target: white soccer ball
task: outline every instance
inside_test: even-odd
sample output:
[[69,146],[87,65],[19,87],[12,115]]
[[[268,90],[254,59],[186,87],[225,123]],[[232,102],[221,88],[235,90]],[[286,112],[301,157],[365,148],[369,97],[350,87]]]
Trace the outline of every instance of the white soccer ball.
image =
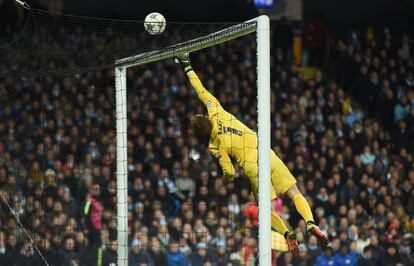
[[145,30],[150,34],[152,35],[156,35],[160,34],[165,30],[166,26],[166,21],[163,15],[159,13],[155,12],[148,14],[145,19],[144,26]]

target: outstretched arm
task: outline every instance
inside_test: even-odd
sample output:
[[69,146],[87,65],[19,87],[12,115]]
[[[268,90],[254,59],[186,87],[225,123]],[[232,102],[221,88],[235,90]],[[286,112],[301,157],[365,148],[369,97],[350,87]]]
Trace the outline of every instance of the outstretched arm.
[[189,57],[188,53],[180,55],[177,59],[183,67],[192,86],[197,94],[199,99],[203,102],[207,109],[210,117],[222,110],[222,108],[219,102],[203,85],[198,76],[194,71],[190,63]]

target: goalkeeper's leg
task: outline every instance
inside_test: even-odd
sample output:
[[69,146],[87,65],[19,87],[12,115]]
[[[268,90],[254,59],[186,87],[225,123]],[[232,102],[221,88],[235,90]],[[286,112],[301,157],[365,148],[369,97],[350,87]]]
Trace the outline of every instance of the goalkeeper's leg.
[[[271,219],[271,226],[272,230],[277,232],[283,235],[285,238],[287,242],[289,250],[292,254],[295,257],[300,255],[300,251],[299,250],[295,232],[289,230],[282,218],[278,215],[274,209],[273,205],[272,204]],[[258,179],[257,177],[255,178],[249,178],[253,193],[256,203],[258,203]],[[275,190],[272,185],[271,192],[271,198],[273,201],[276,197],[276,195]]]
[[295,207],[300,214],[305,220],[307,224],[307,231],[315,236],[322,245],[327,245],[329,242],[328,237],[316,226],[312,212],[308,202],[303,196],[299,190],[296,184],[296,180],[290,172],[286,165],[271,151],[272,182],[277,189],[286,194],[294,201]]
[[295,184],[289,188],[286,192],[290,198],[294,201],[295,206],[297,210],[305,220],[307,225],[307,231],[315,236],[318,240],[320,244],[324,246],[328,244],[329,240],[325,233],[322,232],[316,224],[314,220],[312,212],[310,206],[308,202],[301,193]]

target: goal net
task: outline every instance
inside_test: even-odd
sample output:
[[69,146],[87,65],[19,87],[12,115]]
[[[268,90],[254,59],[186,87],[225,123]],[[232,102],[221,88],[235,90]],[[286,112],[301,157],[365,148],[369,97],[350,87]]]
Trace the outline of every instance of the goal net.
[[[214,259],[243,260],[242,254],[255,254],[257,224],[248,179],[236,163],[236,179],[232,182],[224,182],[221,167],[209,152],[207,143],[195,138],[190,129],[191,115],[207,113],[207,109],[197,97],[182,69],[172,59],[181,52],[191,52],[192,64],[204,85],[229,113],[253,130],[258,130],[258,160],[250,163],[259,164],[260,230],[259,245],[261,265],[270,265],[270,201],[266,192],[269,187],[270,116],[268,19],[263,17],[242,23],[167,23],[166,31],[156,37],[145,33],[142,21],[109,20],[59,14],[33,9],[16,10],[15,20],[11,17],[0,28],[0,177],[1,186],[0,251],[7,244],[6,257],[25,265],[33,261],[40,265],[53,265],[60,261],[82,265],[128,265],[128,257],[146,253],[153,262],[158,250],[164,255],[177,247],[189,262],[206,244],[208,253],[214,253]],[[246,211],[251,201],[253,213],[247,220]],[[227,127],[225,132],[232,133],[232,127]]]
[[[148,52],[117,60],[115,69],[116,91],[117,170],[118,206],[118,245],[127,246],[128,216],[128,208],[127,204],[128,196],[128,135],[127,131],[128,125],[127,120],[128,100],[127,96],[128,86],[127,72],[129,68],[140,66],[163,60],[170,60],[184,53],[193,53],[199,50],[225,43],[253,32],[257,33],[257,64],[258,134],[258,143],[252,143],[250,147],[248,138],[257,140],[255,133],[247,128],[241,127],[237,129],[237,118],[227,113],[224,118],[220,118],[220,113],[226,113],[217,99],[204,89],[196,90],[199,98],[209,108],[208,112],[213,125],[213,129],[208,137],[209,141],[208,145],[210,150],[217,159],[223,160],[222,156],[228,156],[237,157],[238,163],[244,167],[247,174],[254,175],[254,169],[249,174],[250,168],[258,168],[259,184],[258,191],[259,211],[259,253],[260,265],[271,265],[270,195],[269,191],[270,185],[270,161],[269,157],[270,143],[270,28],[268,16],[261,16],[256,19],[228,27],[216,32],[190,40],[172,45],[162,49]],[[118,260],[119,265],[126,265],[128,258],[127,249],[119,249]],[[165,167],[160,174],[162,178],[167,179],[163,184],[170,194],[172,189],[178,189],[169,187],[168,171]],[[221,141],[213,141],[213,134],[224,134],[229,136],[221,138]],[[191,150],[189,156],[198,161],[201,155],[190,154],[196,150]],[[238,203],[237,194],[233,194],[229,202]],[[189,76],[192,86],[196,88],[198,80],[192,81],[193,76]],[[229,160],[220,164],[226,172],[224,164],[231,164],[230,169],[234,168]],[[155,94],[162,98],[162,92],[158,90]],[[204,238],[198,245],[208,244]],[[226,196],[226,187],[222,185],[221,189]],[[220,93],[220,88],[214,88],[216,93]],[[251,158],[257,158],[258,152],[258,162]],[[178,128],[178,132],[170,132],[181,134]],[[169,153],[163,149],[162,152]],[[247,162],[250,158],[253,161]]]

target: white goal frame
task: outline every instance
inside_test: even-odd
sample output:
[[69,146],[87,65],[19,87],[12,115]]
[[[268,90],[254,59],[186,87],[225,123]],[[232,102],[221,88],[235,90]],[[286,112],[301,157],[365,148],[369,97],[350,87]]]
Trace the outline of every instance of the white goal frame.
[[271,185],[270,178],[270,98],[270,22],[268,16],[263,15],[254,19],[232,26],[211,34],[196,39],[181,43],[159,50],[141,54],[117,60],[115,64],[116,100],[116,125],[117,147],[117,218],[118,266],[128,266],[128,235],[127,216],[128,212],[127,153],[127,84],[126,70],[131,67],[171,58],[183,52],[192,52],[216,45],[254,32],[257,34],[257,78],[258,100],[258,156],[259,178],[259,260],[260,266],[271,266],[271,201],[269,189]]

